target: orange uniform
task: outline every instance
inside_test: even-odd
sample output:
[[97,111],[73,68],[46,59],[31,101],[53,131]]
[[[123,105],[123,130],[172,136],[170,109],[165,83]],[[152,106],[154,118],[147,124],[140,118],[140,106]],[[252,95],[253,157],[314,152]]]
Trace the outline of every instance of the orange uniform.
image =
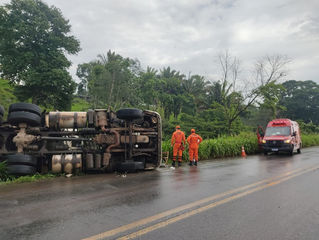
[[172,147],[173,145],[173,164],[176,160],[176,156],[178,155],[178,162],[181,162],[182,160],[182,151],[183,153],[182,146],[182,142],[185,146],[186,141],[185,138],[185,134],[180,129],[178,125],[176,128],[176,131],[172,134],[171,143]]
[[197,163],[198,161],[198,151],[199,145],[202,141],[202,137],[197,134],[196,134],[194,129],[192,129],[192,133],[191,134],[187,139],[187,141],[189,145],[189,160],[192,161],[193,161],[194,158]]

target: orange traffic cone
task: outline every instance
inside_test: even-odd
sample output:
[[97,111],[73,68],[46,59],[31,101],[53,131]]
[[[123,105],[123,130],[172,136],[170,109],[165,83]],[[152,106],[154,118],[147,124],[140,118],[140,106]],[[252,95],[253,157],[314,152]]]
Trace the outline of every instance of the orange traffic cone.
[[247,156],[245,152],[244,146],[242,146],[242,149],[241,156],[244,158]]

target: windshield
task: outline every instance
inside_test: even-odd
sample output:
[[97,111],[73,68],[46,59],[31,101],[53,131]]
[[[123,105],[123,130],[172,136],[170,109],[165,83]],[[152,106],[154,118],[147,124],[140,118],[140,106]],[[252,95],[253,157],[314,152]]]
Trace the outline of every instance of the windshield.
[[290,127],[267,127],[266,131],[265,136],[289,136],[290,134]]

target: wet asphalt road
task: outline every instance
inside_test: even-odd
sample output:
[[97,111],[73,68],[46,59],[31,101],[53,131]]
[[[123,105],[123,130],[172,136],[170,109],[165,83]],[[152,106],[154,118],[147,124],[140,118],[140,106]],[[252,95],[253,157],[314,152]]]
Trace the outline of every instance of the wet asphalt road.
[[[246,159],[237,158],[214,161],[203,161],[196,167],[183,166],[174,170],[167,168],[162,168],[155,171],[120,176],[115,174],[93,175],[79,177],[54,179],[36,183],[28,183],[0,186],[0,239],[81,239],[85,238],[98,239],[103,235],[107,239],[116,239],[124,236],[135,237],[135,239],[249,239],[319,239],[319,147],[304,149],[301,155],[296,154],[292,157],[284,155],[250,156]],[[105,234],[97,236],[100,232]]]

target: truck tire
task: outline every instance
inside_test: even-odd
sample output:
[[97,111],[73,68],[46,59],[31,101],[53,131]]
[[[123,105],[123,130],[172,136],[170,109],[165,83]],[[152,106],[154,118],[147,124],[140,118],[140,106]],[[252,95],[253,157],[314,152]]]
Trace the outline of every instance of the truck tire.
[[4,110],[3,106],[0,105],[0,116],[3,116],[4,114]]
[[0,114],[0,124],[2,124],[3,118],[2,114],[1,116]]
[[36,167],[37,165],[37,158],[31,155],[19,154],[14,154],[12,155],[7,155],[7,164],[10,165],[25,165],[32,166]]
[[8,165],[7,167],[7,171],[9,175],[21,176],[28,175],[32,175],[36,173],[36,168],[32,166],[24,165]]
[[135,172],[139,170],[143,170],[145,168],[144,165],[145,165],[144,162],[128,161],[124,162],[122,162],[121,165],[117,166],[120,167],[117,169],[121,172]]
[[21,123],[25,123],[29,125],[34,127],[37,126],[41,126],[41,117],[38,115],[34,113],[28,112],[21,111],[17,112],[13,112],[9,113],[8,118],[8,122],[12,125],[18,126],[20,122]]
[[131,108],[124,108],[126,109],[121,109],[116,112],[118,118],[120,119],[127,120],[131,120],[143,118],[143,111],[139,109]]
[[40,107],[34,104],[28,103],[13,103],[15,104],[11,104],[9,108],[9,113],[15,112],[19,112],[21,111],[33,113],[39,116],[41,116],[41,111]]

